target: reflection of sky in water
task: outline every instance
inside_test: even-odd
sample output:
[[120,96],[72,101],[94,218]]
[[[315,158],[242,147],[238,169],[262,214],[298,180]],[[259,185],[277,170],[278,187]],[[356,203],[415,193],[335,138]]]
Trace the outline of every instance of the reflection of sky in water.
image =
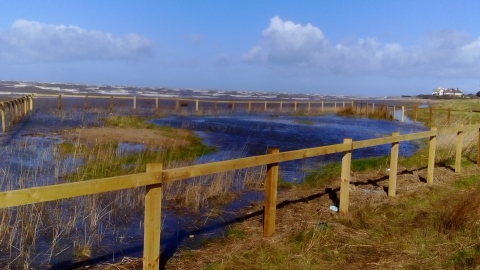
[[[344,138],[351,138],[355,141],[389,136],[392,132],[397,131],[404,134],[422,131],[426,129],[419,125],[414,125],[411,121],[403,123],[396,121],[375,120],[363,118],[348,118],[331,115],[310,117],[278,116],[273,117],[263,116],[201,117],[172,117],[153,120],[154,124],[186,128],[196,131],[206,145],[217,147],[218,152],[198,158],[197,163],[204,163],[241,157],[265,154],[268,147],[280,147],[280,152],[342,143]],[[340,161],[341,154],[334,154],[312,158],[281,163],[280,168],[281,177],[287,180],[299,179],[303,178],[302,170],[310,168],[321,162]],[[360,158],[389,155],[391,145],[383,145],[374,147],[355,150],[352,158]],[[418,148],[409,142],[401,142],[400,147],[400,155],[410,155]]]

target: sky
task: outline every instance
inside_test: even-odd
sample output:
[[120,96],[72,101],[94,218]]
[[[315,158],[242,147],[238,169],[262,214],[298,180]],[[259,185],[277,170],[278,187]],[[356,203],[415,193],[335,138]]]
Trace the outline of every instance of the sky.
[[150,1],[89,1],[55,1],[51,0],[23,1],[0,0],[0,80],[32,81],[225,90],[342,95],[387,96],[429,94],[437,87],[458,88],[465,93],[477,93],[480,89],[480,0],[455,1],[446,0],[376,0],[351,1],[339,0],[299,0],[185,1],[180,0]]

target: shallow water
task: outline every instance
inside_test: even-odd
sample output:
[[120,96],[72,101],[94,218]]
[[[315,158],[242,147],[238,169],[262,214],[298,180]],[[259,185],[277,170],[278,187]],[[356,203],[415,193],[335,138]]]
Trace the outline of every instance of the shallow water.
[[[294,150],[342,143],[345,138],[350,138],[356,141],[377,138],[391,135],[394,130],[403,134],[424,131],[425,127],[408,122],[402,123],[396,121],[375,120],[363,118],[350,118],[333,115],[304,117],[288,116],[273,116],[257,115],[253,116],[196,117],[181,117],[175,116],[153,120],[152,122],[158,125],[167,125],[175,127],[191,129],[197,133],[204,143],[217,148],[217,152],[198,158],[197,163],[204,163],[242,157],[265,154],[269,147],[278,147],[281,152]],[[301,181],[309,170],[319,164],[340,160],[341,153],[300,160],[285,162],[280,164],[280,176],[287,181]],[[355,150],[352,154],[352,159],[390,155],[390,145],[383,145]],[[400,156],[406,156],[411,155],[417,150],[418,146],[409,142],[400,142]]]

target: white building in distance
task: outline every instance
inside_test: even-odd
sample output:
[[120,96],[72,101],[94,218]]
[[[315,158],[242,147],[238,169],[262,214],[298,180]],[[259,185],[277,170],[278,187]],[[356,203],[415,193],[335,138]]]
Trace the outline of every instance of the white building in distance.
[[459,89],[449,88],[448,89],[440,87],[433,90],[432,95],[439,96],[445,96],[458,97],[462,97],[463,95],[463,94]]

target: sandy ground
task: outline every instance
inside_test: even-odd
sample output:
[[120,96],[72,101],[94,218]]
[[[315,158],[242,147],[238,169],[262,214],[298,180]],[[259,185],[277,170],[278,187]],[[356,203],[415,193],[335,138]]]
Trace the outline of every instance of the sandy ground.
[[142,144],[150,147],[168,149],[185,146],[187,146],[191,143],[186,139],[190,134],[188,131],[173,129],[167,132],[161,130],[126,128],[112,128],[104,127],[102,128],[91,128],[70,130],[65,132],[64,137],[72,141],[79,140],[97,143],[116,142],[122,142],[136,144]]

